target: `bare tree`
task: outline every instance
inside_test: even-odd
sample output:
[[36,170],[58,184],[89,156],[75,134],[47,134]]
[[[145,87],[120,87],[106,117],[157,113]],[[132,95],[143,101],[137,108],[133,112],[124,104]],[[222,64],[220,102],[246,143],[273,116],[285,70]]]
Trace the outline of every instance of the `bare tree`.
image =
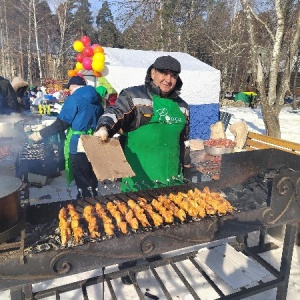
[[10,49],[9,30],[7,12],[7,0],[3,0],[3,5],[2,18],[3,32],[2,39],[3,37],[3,51],[2,51],[4,62],[6,61],[8,62],[3,64],[3,65],[5,77],[10,78],[11,80],[12,68],[11,60]]
[[[281,135],[280,131],[279,116],[280,111],[284,103],[284,97],[289,88],[290,77],[299,43],[300,27],[300,2],[291,0],[275,0],[271,1],[274,6],[274,28],[272,28],[257,14],[251,1],[245,0],[241,0],[248,27],[251,52],[251,59],[252,73],[256,81],[257,87],[259,92],[264,124],[268,135],[279,138]],[[269,44],[272,46],[268,49],[259,44],[257,38],[257,31],[255,26],[258,22],[264,31]]]
[[293,97],[293,101],[292,106],[295,111],[298,107],[297,102],[297,82],[299,77],[298,76],[299,71],[300,67],[300,44],[299,47],[296,61],[293,69],[293,73],[294,73],[292,85]]
[[33,19],[33,23],[35,36],[35,40],[37,57],[38,64],[39,70],[39,77],[42,81],[43,79],[43,74],[41,60],[41,56],[39,44],[38,29],[38,23],[36,9],[36,0],[31,0],[32,2],[32,9],[33,16],[32,14]]
[[67,32],[72,25],[73,21],[71,20],[69,16],[71,8],[72,8],[73,2],[72,0],[53,0],[51,1],[54,7],[58,20],[60,37],[59,42],[59,47],[56,59],[54,61],[54,69],[53,78],[59,78],[61,74],[62,74],[61,69],[63,66],[63,59],[64,55],[69,48],[68,45],[66,48],[66,36]]
[[27,50],[27,54],[28,74],[28,78],[31,85],[33,80],[31,65],[31,48],[32,32],[31,27],[32,29],[32,19],[31,14],[32,10],[29,8],[32,7],[32,0],[30,0],[29,4],[28,15],[28,37]]

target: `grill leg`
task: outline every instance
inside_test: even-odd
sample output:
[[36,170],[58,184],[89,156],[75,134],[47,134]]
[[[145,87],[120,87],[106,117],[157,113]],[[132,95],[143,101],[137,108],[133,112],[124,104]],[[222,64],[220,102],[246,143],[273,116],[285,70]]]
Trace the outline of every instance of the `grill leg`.
[[297,222],[295,222],[286,225],[286,229],[285,234],[282,254],[280,270],[280,277],[283,278],[283,282],[280,285],[277,290],[277,293],[276,300],[282,300],[286,299],[289,279],[291,264],[296,235],[297,227]]
[[260,230],[259,235],[259,241],[258,246],[254,247],[252,247],[252,251],[256,253],[257,254],[272,250],[277,249],[278,247],[277,245],[272,242],[267,243],[265,242],[266,238],[267,230],[268,229],[264,228]]

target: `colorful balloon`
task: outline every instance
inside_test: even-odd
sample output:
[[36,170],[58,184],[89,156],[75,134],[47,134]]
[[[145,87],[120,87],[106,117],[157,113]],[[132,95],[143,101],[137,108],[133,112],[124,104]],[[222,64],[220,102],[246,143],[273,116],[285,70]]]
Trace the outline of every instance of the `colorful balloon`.
[[77,75],[77,71],[75,70],[68,70],[68,76],[71,77],[76,76]]
[[92,63],[92,69],[97,72],[101,72],[104,68],[104,62],[99,61],[95,61],[95,59]]
[[100,45],[98,44],[94,44],[91,46],[92,48],[93,49],[98,46]]
[[84,68],[81,62],[77,62],[76,65],[76,70],[82,70]]
[[83,51],[84,56],[89,57],[93,56],[94,55],[94,51],[93,51],[92,47],[85,47]]
[[84,50],[84,45],[80,40],[76,40],[73,44],[73,47],[76,52],[82,52],[83,48]]
[[94,47],[93,50],[94,54],[99,53],[103,53],[104,55],[104,49],[100,46],[98,45]]
[[98,72],[94,70],[93,69],[93,73],[95,77],[101,77],[102,76],[101,72]]
[[92,70],[92,59],[89,57],[85,57],[82,63],[82,64],[84,68],[84,69],[88,70]]
[[85,47],[90,46],[91,42],[90,38],[86,36],[82,36],[81,41]]
[[105,55],[102,53],[97,53],[93,55],[93,61],[105,62]]
[[76,56],[76,61],[82,63],[83,59],[84,59],[84,55],[82,53],[78,53]]

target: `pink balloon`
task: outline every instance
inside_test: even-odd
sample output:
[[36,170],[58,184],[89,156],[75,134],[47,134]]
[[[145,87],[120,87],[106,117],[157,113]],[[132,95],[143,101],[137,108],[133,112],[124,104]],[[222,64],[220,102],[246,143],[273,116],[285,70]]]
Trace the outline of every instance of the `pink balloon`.
[[90,47],[92,47],[93,50],[94,48],[99,46],[99,44],[94,44]]
[[86,57],[90,57],[93,56],[94,52],[92,47],[85,47],[83,51],[83,53]]
[[82,64],[84,68],[84,69],[88,70],[92,70],[92,59],[90,57],[86,57],[85,59],[84,57]]
[[84,57],[85,56],[81,53],[78,53],[76,57],[76,61],[79,62],[81,62],[82,64]]

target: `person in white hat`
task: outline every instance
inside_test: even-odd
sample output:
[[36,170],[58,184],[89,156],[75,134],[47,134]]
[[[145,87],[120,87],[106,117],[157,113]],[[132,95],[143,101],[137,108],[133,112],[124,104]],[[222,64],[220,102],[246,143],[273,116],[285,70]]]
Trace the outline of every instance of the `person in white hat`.
[[28,82],[25,81],[22,77],[18,76],[19,77],[14,77],[11,83],[11,84],[14,89],[16,93],[18,102],[22,113],[26,114],[30,113],[30,101],[28,91],[27,91],[29,86]]

